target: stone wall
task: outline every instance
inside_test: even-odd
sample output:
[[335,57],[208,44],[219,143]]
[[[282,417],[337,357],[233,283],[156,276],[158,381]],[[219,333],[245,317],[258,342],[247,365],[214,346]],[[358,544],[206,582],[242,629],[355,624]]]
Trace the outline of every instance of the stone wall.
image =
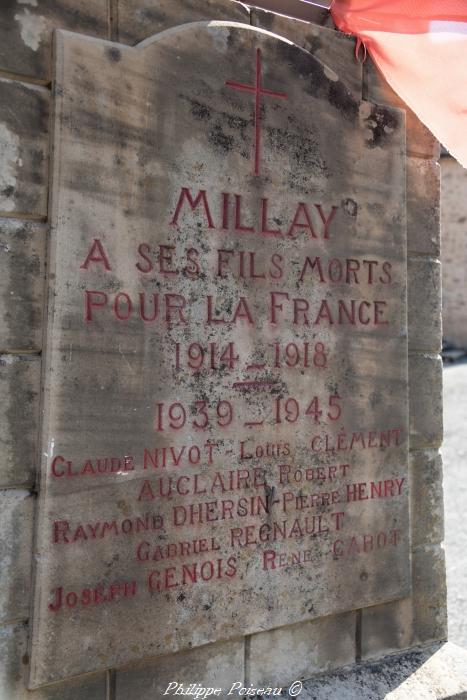
[[[369,60],[362,66],[354,60],[354,42],[331,29],[289,19],[228,0],[60,0],[12,0],[1,10],[0,43],[0,267],[0,351],[1,421],[0,504],[2,564],[0,594],[0,698],[20,700],[26,697],[55,700],[121,700],[125,698],[152,699],[161,696],[170,680],[226,685],[231,681],[283,683],[446,638],[446,620],[441,477],[442,402],[439,235],[439,152],[437,143],[411,112],[407,114],[408,169],[407,174],[409,317],[412,561],[413,595],[407,599],[200,648],[137,667],[88,676],[34,692],[27,691],[29,611],[37,476],[43,305],[46,276],[49,169],[49,112],[51,100],[51,42],[53,29],[62,28],[132,45],[175,24],[208,19],[228,19],[252,24],[289,38],[331,66],[361,98],[401,107],[400,101],[382,81]],[[329,23],[328,16],[317,12],[316,21]]]
[[443,333],[445,340],[461,348],[467,348],[467,194],[467,171],[449,156],[441,158],[442,190],[442,248],[443,270]]

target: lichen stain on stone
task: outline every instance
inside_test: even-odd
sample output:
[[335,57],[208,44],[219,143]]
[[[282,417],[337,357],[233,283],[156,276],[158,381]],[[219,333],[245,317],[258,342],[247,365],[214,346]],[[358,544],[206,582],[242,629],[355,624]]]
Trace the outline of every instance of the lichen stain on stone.
[[229,127],[230,128],[241,131],[241,138],[243,141],[245,137],[244,130],[249,126],[251,126],[251,122],[237,115],[228,114],[224,115],[226,120]]
[[386,108],[374,105],[370,105],[371,109],[369,115],[364,120],[368,137],[365,141],[370,148],[383,147],[387,141],[391,139],[392,134],[398,130],[399,126],[399,119],[397,115]]
[[106,47],[105,49],[105,53],[109,60],[115,63],[119,62],[121,59],[121,53],[119,49],[115,47]]
[[313,34],[306,35],[306,48],[310,53],[314,54],[318,52],[322,47],[322,42],[320,37]]
[[0,124],[0,152],[2,164],[0,171],[0,209],[6,212],[13,211],[15,207],[13,196],[15,192],[17,170],[19,166],[19,137],[14,133],[4,124]]
[[36,359],[30,360],[20,356],[12,362],[3,356],[0,359],[0,364],[13,365],[3,374],[4,388],[6,399],[5,411],[8,437],[8,446],[7,453],[8,457],[14,456],[17,464],[23,465],[26,472],[33,466],[34,440],[37,417],[39,384],[39,371],[40,364]]
[[43,164],[47,157],[45,153],[42,150],[34,148],[36,149],[32,149],[30,156],[31,160],[32,171],[29,178],[32,183],[38,185],[43,185],[44,179]]
[[314,177],[322,177],[327,179],[329,175],[328,169],[320,154],[319,144],[310,131],[292,129],[289,119],[289,126],[288,130],[270,127],[266,129],[266,141],[268,149],[274,152],[284,152],[290,156],[293,166],[288,182],[289,187],[295,191],[307,191],[309,184],[309,177],[304,182],[296,172],[312,173]]
[[226,153],[226,154],[232,150],[234,145],[234,138],[225,134],[220,124],[215,124],[213,128],[209,131],[208,135],[208,139],[211,144],[219,151]]
[[191,100],[191,113],[193,117],[201,121],[204,120],[211,120],[211,110],[205,105],[195,100]]
[[341,81],[335,82],[329,86],[329,100],[330,104],[340,111],[343,117],[348,121],[353,122],[357,119],[358,113],[358,104]]
[[308,94],[318,99],[325,99],[348,121],[353,122],[358,118],[359,104],[341,80],[335,80],[335,74],[330,78],[326,73],[329,69],[307,53],[298,49],[294,45],[281,44],[279,49],[281,60],[290,65],[292,69],[304,79],[303,89]]
[[358,213],[358,206],[357,202],[350,198],[343,200],[342,205],[343,208],[346,213],[352,217],[356,218]]
[[21,37],[25,45],[33,51],[37,51],[47,29],[47,22],[44,16],[32,14],[26,7],[23,12],[15,14],[14,18],[20,25],[20,31]]

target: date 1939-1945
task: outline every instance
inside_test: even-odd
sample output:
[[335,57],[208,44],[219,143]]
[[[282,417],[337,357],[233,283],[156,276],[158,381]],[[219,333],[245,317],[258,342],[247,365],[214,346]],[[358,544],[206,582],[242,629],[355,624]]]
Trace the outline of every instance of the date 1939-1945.
[[[200,400],[188,406],[178,402],[170,403],[160,402],[156,404],[156,414],[154,422],[154,430],[159,433],[168,430],[180,430],[187,426],[199,430],[204,430],[213,425],[221,428],[230,426],[235,418],[235,412],[232,403],[226,400],[220,400],[214,407],[210,407],[206,401]],[[293,424],[303,417],[311,420],[316,424],[320,424],[322,420],[338,421],[342,413],[341,397],[336,394],[328,397],[324,404],[317,395],[305,401],[300,401],[292,397],[286,398],[278,397],[274,399],[272,423],[276,425],[285,422]]]

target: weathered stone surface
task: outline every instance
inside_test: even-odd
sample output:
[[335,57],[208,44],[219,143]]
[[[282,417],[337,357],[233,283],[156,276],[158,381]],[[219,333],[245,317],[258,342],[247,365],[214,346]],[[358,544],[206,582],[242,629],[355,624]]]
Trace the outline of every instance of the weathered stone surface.
[[439,641],[447,639],[447,619],[445,557],[444,549],[438,545],[419,547],[412,552],[413,609],[414,625],[414,643],[425,644],[432,641]]
[[443,329],[444,337],[452,343],[462,348],[467,348],[467,247],[465,243],[467,234],[467,171],[451,157],[443,157],[441,161],[442,181],[442,234],[443,238],[442,255],[443,295]]
[[31,485],[35,482],[37,452],[40,381],[40,358],[35,356],[0,355],[0,486],[14,486]]
[[249,644],[249,681],[251,685],[258,687],[271,685],[278,686],[286,685],[292,681],[306,679],[316,674],[330,671],[353,663],[355,659],[355,612],[332,616],[309,622],[252,635]]
[[108,38],[108,0],[60,0],[27,0],[9,0],[2,4],[2,20],[0,24],[0,69],[17,75],[21,75],[43,80],[51,79],[52,34],[54,29],[62,28],[104,38]]
[[[364,609],[362,613],[362,659],[377,658],[389,653],[415,646],[445,640],[447,636],[445,565],[444,550],[438,545],[415,548],[412,554],[412,570],[413,584],[412,595],[407,598]],[[434,526],[428,525],[439,536],[439,526]],[[417,518],[418,512],[414,512],[413,517]],[[439,510],[437,504],[434,510]]]
[[441,265],[438,260],[427,259],[419,257],[408,257],[408,307],[409,349],[436,353],[441,350],[442,343],[441,318]]
[[363,66],[364,98],[377,103],[390,105],[404,109],[406,113],[407,145],[407,155],[416,156],[438,160],[440,155],[440,148],[439,143],[427,128],[412,111],[391,88],[376,67],[369,56]]
[[[331,29],[324,29],[312,23],[293,19],[285,16],[252,8],[251,13],[252,24],[289,39],[312,54],[329,68],[330,74],[335,73],[351,91],[355,98],[360,101],[362,97],[362,64],[354,59],[355,40],[348,36]],[[318,13],[329,16],[329,12],[320,8],[312,8]]]
[[49,91],[44,88],[0,78],[0,160],[2,164],[0,171],[0,215],[14,213],[23,215],[46,216],[47,212],[48,145]]
[[[343,82],[307,52],[269,33],[242,24],[213,22],[182,26],[133,49],[59,32],[51,244],[51,281],[43,426],[37,581],[33,642],[32,685],[47,683],[69,675],[123,665],[209,643],[342,612],[407,595],[410,589],[407,470],[407,364],[404,154],[404,121],[401,112],[356,101]],[[256,114],[250,87],[260,77],[263,89]]]
[[441,445],[443,434],[443,427],[442,418],[443,414],[442,399],[442,362],[440,357],[427,354],[416,354],[409,357],[409,395],[410,417],[410,449],[415,449],[431,447],[437,448]]
[[465,563],[465,554],[467,550],[467,528],[459,525],[464,521],[467,499],[467,471],[465,467],[465,418],[467,414],[467,363],[456,363],[446,366],[443,373],[444,417],[445,435],[442,449],[443,465],[443,479],[445,522],[445,535],[443,545],[446,555],[446,573],[448,597],[448,629],[450,641],[467,648],[467,567]]
[[34,500],[28,491],[10,490],[0,491],[0,559],[2,563],[0,570],[0,624],[11,621],[26,619],[29,615],[30,598],[29,600],[32,565],[33,521]]
[[105,674],[90,676],[34,691],[27,690],[27,677],[29,665],[28,642],[28,626],[24,624],[0,626],[0,698],[7,700],[106,700],[106,683]]
[[467,651],[453,644],[447,643],[442,645],[389,657],[380,661],[361,665],[307,682],[303,691],[299,696],[301,700],[334,700],[341,698],[347,700],[415,700],[460,700],[467,697]]
[[437,258],[440,254],[440,165],[435,161],[430,159],[414,158],[407,158],[407,240],[409,253],[420,253]]
[[[131,697],[139,700],[152,700],[163,697],[170,683],[176,682],[185,686],[196,683],[204,687],[222,688],[223,691],[229,690],[237,682],[244,682],[244,640],[240,639],[213,645],[204,646],[174,655],[160,658],[149,666],[138,666],[130,670],[117,672],[116,687],[116,700],[126,700]],[[173,691],[168,693],[169,698]],[[220,697],[226,696],[223,692]]]
[[1,533],[0,550],[0,559],[2,563],[0,571],[0,624],[28,618],[29,612],[29,598],[32,562],[32,537],[34,500],[28,491],[12,490],[0,490],[0,529]]
[[441,454],[427,449],[426,451],[411,451],[410,456],[410,483],[411,517],[412,546],[439,544],[443,540],[444,532],[443,522],[444,518],[443,511],[443,489],[442,485],[443,473]]
[[367,608],[362,610],[361,627],[361,655],[363,660],[379,658],[394,652],[407,649],[415,645],[414,638],[414,624],[413,601],[412,597],[403,599]]
[[45,225],[11,219],[0,219],[0,351],[40,350],[42,346],[42,325],[44,298],[46,229]]
[[285,4],[279,0],[257,0],[254,4],[251,3],[250,8],[251,14],[265,11],[269,14],[276,14],[281,17],[287,15],[286,19],[298,18],[298,21],[303,21],[323,26],[327,26],[334,28],[335,26],[330,13],[326,8],[317,6],[310,3],[304,3],[300,0],[289,0]]
[[250,24],[249,10],[244,4],[231,0],[118,0],[118,40],[123,43],[134,45],[158,33],[173,27],[187,23],[210,20],[230,20]]

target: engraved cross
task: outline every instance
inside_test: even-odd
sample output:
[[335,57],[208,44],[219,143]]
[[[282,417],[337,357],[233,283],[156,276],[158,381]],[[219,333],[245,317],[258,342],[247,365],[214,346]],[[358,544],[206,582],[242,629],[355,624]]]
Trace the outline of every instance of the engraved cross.
[[256,54],[256,76],[255,85],[248,85],[229,80],[225,83],[227,87],[255,94],[254,123],[255,132],[254,143],[254,174],[258,177],[260,170],[261,146],[261,97],[266,96],[287,99],[288,95],[284,93],[275,91],[262,87],[261,82],[261,72],[262,62],[261,50],[257,47]]

